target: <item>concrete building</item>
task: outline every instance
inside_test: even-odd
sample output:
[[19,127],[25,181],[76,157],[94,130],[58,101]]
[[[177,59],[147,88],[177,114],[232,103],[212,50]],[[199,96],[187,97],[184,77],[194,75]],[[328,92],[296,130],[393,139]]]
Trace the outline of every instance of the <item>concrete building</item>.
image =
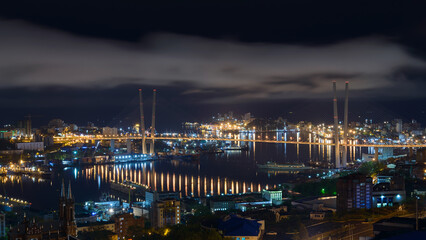
[[273,212],[275,216],[275,222],[278,222],[289,217],[289,214],[287,212],[287,206],[280,206],[278,207],[274,207],[269,209],[269,211]]
[[146,227],[145,226],[145,223],[143,218],[135,218],[134,214],[128,213],[124,213],[126,214],[115,215],[113,219],[114,219],[115,223],[115,230],[118,236],[118,240],[122,239],[126,239],[128,228],[131,226],[138,226],[142,228]]
[[372,205],[372,180],[370,177],[360,174],[353,174],[338,179],[337,186],[337,211],[341,212],[347,211],[353,209],[371,209]]
[[278,205],[282,203],[282,191],[280,190],[263,190],[262,193],[262,197],[267,200],[273,202],[271,203],[276,204]]
[[0,129],[0,139],[11,139],[13,137],[18,135],[17,132],[19,131],[10,130],[6,130]]
[[97,222],[97,216],[89,213],[79,213],[81,214],[77,214],[75,217],[77,225],[86,223],[90,223]]
[[209,204],[211,212],[220,211],[225,211],[233,209],[238,209],[244,212],[248,210],[253,210],[259,208],[261,208],[272,205],[272,201],[263,199],[261,194],[254,193],[256,194],[231,195],[219,196],[209,197]]
[[362,161],[367,162],[375,161],[376,160],[375,158],[375,154],[372,154],[362,153]]
[[324,220],[325,216],[325,212],[311,212],[310,215],[310,219],[313,220]]
[[54,144],[54,140],[53,136],[46,136],[38,134],[37,133],[34,137],[35,142],[43,142],[45,147],[50,146]]
[[118,134],[118,130],[117,128],[103,127],[102,130],[102,134],[105,135],[116,135]]
[[140,206],[133,206],[132,209],[133,209],[133,213],[135,217],[143,217],[148,218],[149,216],[149,210],[144,208]]
[[378,160],[386,160],[390,158],[393,158],[394,156],[394,149],[392,148],[379,148],[379,153],[381,153],[378,158],[380,159]]
[[303,199],[299,199],[291,202],[291,205],[298,209],[311,210],[316,212],[321,211],[329,211],[336,212],[337,197],[335,196],[327,196],[323,197],[312,197]]
[[242,116],[242,120],[246,123],[252,122],[251,121],[255,118],[253,118],[251,113],[246,113]]
[[109,221],[107,222],[95,222],[83,223],[78,225],[77,228],[78,233],[96,231],[106,230],[108,231],[115,232],[116,230],[116,223],[113,221]]
[[18,149],[23,150],[36,151],[40,151],[44,150],[44,142],[26,142],[24,143],[16,143],[17,150]]
[[32,123],[30,118],[29,118],[25,120],[21,120],[17,122],[17,128],[20,129],[20,130],[23,135],[30,136],[32,132]]
[[221,211],[227,211],[233,209],[235,209],[235,201],[231,200],[230,198],[229,200],[223,199],[216,199],[214,200],[210,200],[210,209],[212,212]]
[[147,191],[146,190],[145,195],[146,206],[150,207],[152,203],[156,201],[168,199],[172,199],[179,200],[180,198],[180,193],[178,192],[166,192],[168,191],[163,192],[151,191],[153,192]]
[[397,133],[401,133],[402,132],[403,124],[402,119],[395,119],[395,125],[396,123],[395,129]]
[[175,224],[180,224],[180,216],[181,212],[180,205],[180,201],[172,199],[168,199],[166,200],[156,201],[152,203],[151,211],[150,211],[152,227],[157,228],[162,228],[166,226],[177,225]]
[[399,176],[377,176],[375,179],[376,183],[373,187],[372,196],[372,207],[377,207],[377,208],[389,206],[393,206],[395,204],[401,204],[406,198],[406,194],[405,187],[404,178]]

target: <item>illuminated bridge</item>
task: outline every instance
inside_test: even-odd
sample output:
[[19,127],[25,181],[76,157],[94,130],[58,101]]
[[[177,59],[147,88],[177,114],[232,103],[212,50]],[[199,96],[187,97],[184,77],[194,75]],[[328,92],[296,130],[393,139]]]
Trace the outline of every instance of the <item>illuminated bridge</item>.
[[[94,143],[97,141],[111,141],[111,149],[114,149],[115,144],[115,140],[127,142],[127,149],[131,151],[131,140],[141,140],[142,153],[147,155],[146,144],[146,140],[150,140],[150,154],[155,154],[154,147],[155,140],[184,141],[221,141],[242,142],[261,143],[284,144],[307,145],[311,146],[315,145],[320,146],[333,146],[335,149],[335,164],[336,168],[346,167],[347,161],[347,150],[351,147],[363,147],[374,148],[375,155],[374,159],[378,159],[378,148],[409,148],[411,156],[413,152],[413,148],[426,148],[426,140],[421,140],[409,141],[406,143],[396,143],[391,141],[369,142],[362,140],[354,140],[349,138],[348,129],[348,88],[349,82],[345,81],[345,99],[343,129],[343,139],[340,139],[341,135],[339,131],[338,111],[337,104],[337,98],[336,81],[333,81],[333,106],[334,132],[331,136],[335,139],[320,137],[313,140],[310,136],[308,141],[303,140],[298,137],[294,141],[291,137],[289,142],[286,138],[280,140],[278,136],[270,138],[257,135],[254,131],[252,135],[243,135],[243,137],[237,135],[226,137],[218,137],[194,135],[178,134],[160,134],[156,135],[155,120],[156,96],[156,89],[153,90],[152,124],[150,136],[146,136],[145,122],[145,118],[143,110],[142,92],[139,88],[140,128],[140,133],[145,134],[104,135],[67,135],[60,137],[54,137],[54,142],[59,143],[64,143],[89,142]],[[342,147],[343,152],[339,148]],[[341,160],[341,152],[343,157]]]
[[[285,144],[315,145],[320,145],[335,146],[336,144],[330,141],[316,141],[318,142],[310,141],[290,141],[267,139],[251,139],[229,138],[201,137],[179,136],[160,136],[162,135],[154,137],[154,141],[155,140],[171,140],[177,141],[181,140],[192,141],[222,141],[245,142],[262,143]],[[54,137],[54,141],[58,143],[75,142],[79,142],[117,140],[137,140],[141,139],[141,136],[137,134],[132,134],[130,135],[96,135],[76,136]],[[383,143],[353,143],[353,140],[352,143],[339,143],[340,146],[357,147],[397,148],[426,148],[426,143],[411,143],[405,144]],[[148,141],[153,139],[152,137],[145,137]]]

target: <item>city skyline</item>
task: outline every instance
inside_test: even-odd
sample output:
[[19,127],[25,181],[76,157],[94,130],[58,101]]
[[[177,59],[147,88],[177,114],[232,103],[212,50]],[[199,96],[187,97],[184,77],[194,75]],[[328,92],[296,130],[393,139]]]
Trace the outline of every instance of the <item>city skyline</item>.
[[380,0],[375,1],[257,0],[88,0],[16,0],[0,4],[0,240],[167,240],[390,239],[426,239],[426,25],[426,1]]

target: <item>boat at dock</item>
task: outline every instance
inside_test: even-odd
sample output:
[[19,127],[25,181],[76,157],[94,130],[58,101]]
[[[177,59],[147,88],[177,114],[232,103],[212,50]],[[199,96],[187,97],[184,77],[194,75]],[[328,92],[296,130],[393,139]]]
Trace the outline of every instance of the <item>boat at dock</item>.
[[305,166],[305,165],[300,163],[299,165],[298,163],[292,164],[278,164],[275,162],[268,162],[265,164],[257,164],[258,169],[273,170],[309,170],[313,169],[313,168],[309,166]]
[[26,175],[39,178],[50,178],[52,174],[52,173],[51,169],[44,167],[39,168],[33,167],[23,167],[11,165],[7,169],[7,174],[10,175]]

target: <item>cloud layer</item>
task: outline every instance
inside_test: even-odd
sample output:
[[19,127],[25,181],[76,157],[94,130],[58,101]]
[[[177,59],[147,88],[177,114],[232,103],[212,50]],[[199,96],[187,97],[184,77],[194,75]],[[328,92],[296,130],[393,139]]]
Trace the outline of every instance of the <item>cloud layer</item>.
[[168,86],[188,86],[181,94],[210,96],[204,101],[215,102],[243,101],[262,99],[315,98],[330,97],[331,81],[336,79],[342,89],[344,81],[350,81],[353,95],[360,97],[365,95],[395,97],[425,97],[419,84],[424,87],[423,75],[425,77],[426,62],[409,54],[403,47],[387,39],[376,37],[362,38],[330,45],[312,46],[303,46],[279,44],[251,44],[222,40],[214,40],[190,36],[159,33],[144,38],[138,43],[130,43],[92,38],[85,38],[16,21],[2,21],[0,25],[1,32],[0,43],[0,88],[62,86],[86,88],[109,88],[125,84],[151,85],[155,87]]

